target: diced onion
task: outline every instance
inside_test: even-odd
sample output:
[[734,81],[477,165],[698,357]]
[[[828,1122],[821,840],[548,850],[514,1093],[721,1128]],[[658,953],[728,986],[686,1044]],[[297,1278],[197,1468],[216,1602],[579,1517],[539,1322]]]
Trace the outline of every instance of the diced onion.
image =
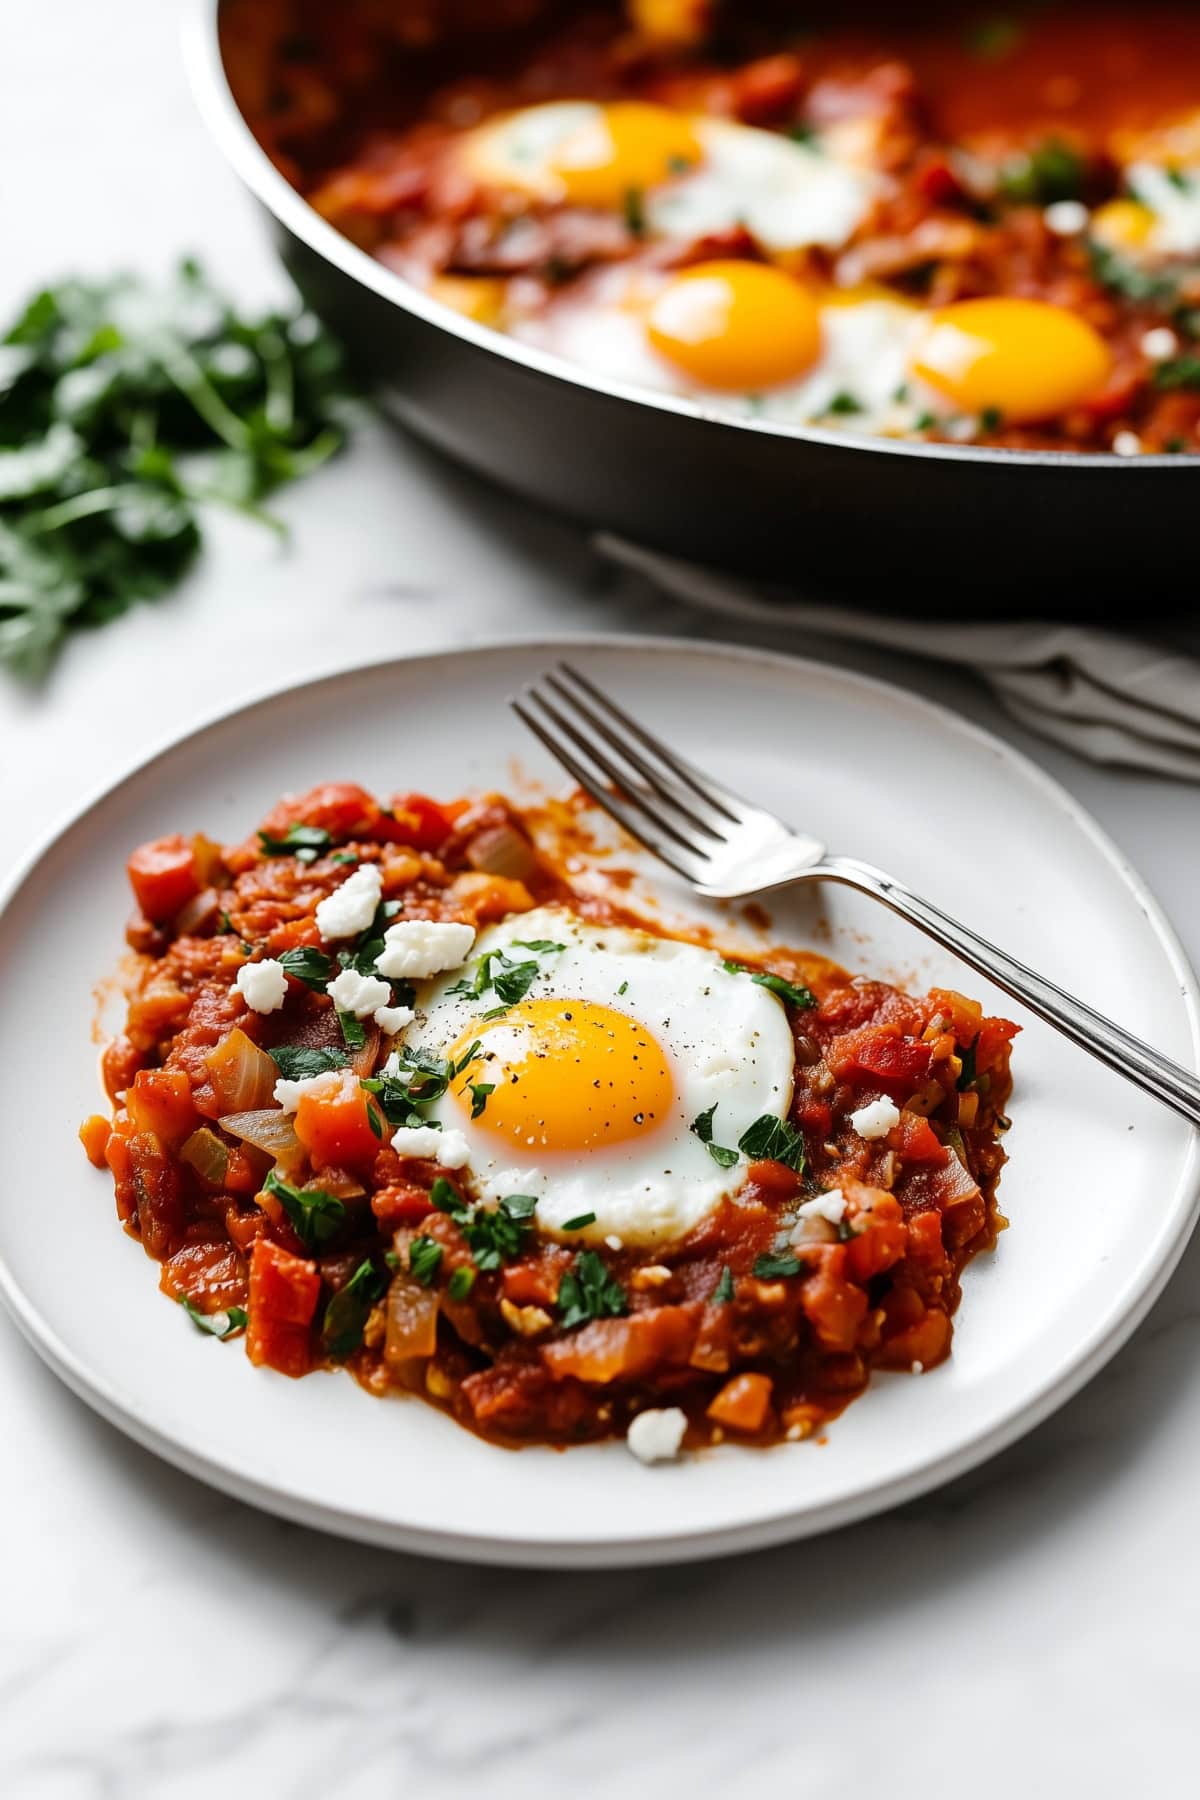
[[221,1103],[221,1113],[245,1113],[268,1106],[272,1102],[278,1070],[272,1058],[264,1051],[239,1027],[234,1027],[205,1059],[210,1081]]
[[223,879],[227,879],[228,873],[224,865],[222,847],[202,834],[195,834],[191,843],[193,862],[197,877],[203,887],[214,884]]
[[221,1119],[222,1128],[241,1141],[264,1152],[268,1156],[286,1166],[294,1166],[303,1160],[304,1151],[295,1132],[293,1118],[276,1107],[227,1114]]
[[192,1133],[185,1142],[180,1151],[181,1160],[188,1164],[203,1179],[218,1187],[223,1184],[227,1169],[229,1153],[228,1148],[220,1138],[207,1127],[201,1127]]
[[416,1359],[428,1359],[435,1351],[437,1340],[438,1299],[434,1290],[423,1288],[407,1274],[397,1274],[391,1283],[387,1297],[386,1320],[385,1359],[390,1368],[399,1370]]
[[536,873],[536,856],[528,840],[512,825],[503,824],[482,829],[466,846],[466,858],[473,868],[482,872],[524,882]]

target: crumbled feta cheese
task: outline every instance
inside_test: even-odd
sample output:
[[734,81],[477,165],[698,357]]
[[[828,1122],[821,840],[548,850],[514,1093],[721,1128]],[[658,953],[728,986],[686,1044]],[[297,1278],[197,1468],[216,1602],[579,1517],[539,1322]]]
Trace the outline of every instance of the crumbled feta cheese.
[[394,979],[422,979],[459,966],[467,956],[475,939],[475,929],[468,924],[425,920],[405,920],[390,926],[385,933],[385,949],[375,962],[379,974]]
[[373,1015],[375,1024],[387,1035],[396,1035],[412,1023],[416,1015],[411,1007],[383,1005],[376,1008]]
[[287,977],[282,965],[275,959],[268,958],[260,961],[244,963],[237,973],[236,988],[251,1009],[262,1014],[273,1012],[283,1005],[288,989]]
[[349,1012],[360,1019],[374,1013],[376,1009],[390,1006],[391,988],[389,983],[374,976],[364,975],[352,968],[345,968],[328,986],[326,992],[339,1011]]
[[851,1114],[849,1122],[860,1137],[869,1140],[882,1139],[900,1120],[900,1111],[890,1099],[881,1098],[868,1104]]
[[1165,361],[1175,356],[1179,349],[1179,341],[1175,333],[1168,327],[1163,326],[1148,330],[1142,338],[1140,346],[1143,354],[1153,361]]
[[296,1079],[281,1078],[276,1081],[272,1096],[286,1113],[295,1113],[302,1095],[331,1092],[340,1085],[343,1071],[331,1070],[308,1077]]
[[1086,206],[1075,200],[1062,200],[1051,204],[1044,209],[1043,216],[1047,228],[1056,235],[1066,237],[1076,236],[1086,231],[1090,215]]
[[427,1158],[446,1168],[455,1169],[463,1167],[468,1161],[470,1149],[464,1134],[456,1130],[441,1130],[433,1125],[415,1127],[401,1127],[392,1135],[391,1145],[402,1157]]
[[832,1189],[805,1202],[798,1207],[796,1215],[798,1221],[815,1218],[823,1219],[833,1224],[840,1224],[845,1215],[846,1201],[842,1192],[837,1189]]
[[614,1251],[620,1251],[623,1247],[623,1239],[618,1235],[614,1233],[606,1235],[605,1240],[607,1247]]
[[1142,443],[1140,438],[1135,432],[1128,430],[1122,430],[1115,435],[1112,447],[1115,454],[1124,457],[1138,456],[1142,451]]
[[316,907],[316,922],[323,939],[329,941],[352,938],[368,928],[372,923],[382,893],[382,877],[378,864],[363,863],[332,893]]
[[687,1424],[686,1415],[679,1407],[661,1409],[649,1409],[638,1414],[630,1423],[626,1438],[627,1447],[644,1464],[673,1460],[678,1456]]

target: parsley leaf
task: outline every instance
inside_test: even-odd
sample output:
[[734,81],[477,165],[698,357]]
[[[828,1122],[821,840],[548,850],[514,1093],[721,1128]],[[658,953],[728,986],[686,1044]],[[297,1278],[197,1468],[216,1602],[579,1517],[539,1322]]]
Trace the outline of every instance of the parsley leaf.
[[734,1298],[734,1286],[730,1268],[726,1264],[710,1298],[712,1303],[723,1304],[731,1302]]
[[445,1177],[437,1177],[430,1192],[430,1199],[435,1208],[446,1213],[457,1221],[467,1219],[470,1209],[454,1187]]
[[1061,138],[1049,137],[1030,151],[1021,153],[1007,160],[1000,171],[999,189],[1004,198],[1018,204],[1031,204],[1043,207],[1058,201],[1081,198],[1084,190],[1086,171],[1084,160],[1076,149]]
[[513,940],[513,947],[520,947],[529,949],[540,954],[565,951],[566,944],[545,939],[536,940]]
[[360,1049],[365,1043],[365,1027],[353,1012],[339,1008],[337,1015],[344,1042],[349,1049]]
[[470,1090],[472,1098],[471,1111],[472,1120],[480,1117],[484,1111],[489,1097],[495,1089],[496,1084],[484,1082],[470,1083]]
[[437,1277],[443,1254],[443,1247],[435,1240],[422,1234],[412,1240],[409,1247],[409,1270],[415,1280],[423,1287],[430,1287]]
[[476,1277],[476,1269],[470,1266],[464,1265],[454,1270],[447,1285],[447,1292],[450,1300],[461,1301],[467,1298],[473,1288]]
[[714,1104],[694,1119],[689,1128],[706,1147],[713,1161],[723,1168],[732,1167],[738,1160],[738,1151],[717,1144],[712,1141],[713,1121],[718,1102]]
[[308,314],[293,310],[256,317],[239,314],[190,261],[167,282],[155,285],[130,275],[99,281],[67,280],[36,295],[1,338],[5,349],[5,378],[0,384],[0,662],[28,678],[43,674],[70,629],[101,624],[175,586],[202,547],[197,507],[213,499],[281,530],[259,504],[273,489],[320,466],[343,442],[345,384],[337,351]]
[[1154,385],[1164,391],[1180,390],[1191,391],[1200,390],[1200,356],[1192,354],[1178,356],[1159,363],[1154,370]]
[[629,1310],[625,1291],[610,1273],[599,1254],[592,1250],[584,1250],[576,1257],[572,1270],[562,1277],[557,1300],[563,1329],[572,1329],[593,1319],[622,1316]]
[[816,997],[808,987],[790,982],[782,976],[766,971],[752,969],[735,961],[724,960],[723,966],[727,972],[734,974],[746,974],[757,984],[769,990],[785,1002],[798,1008],[808,1009],[817,1006]]
[[[529,1222],[535,1203],[528,1196],[503,1197],[493,1209],[478,1206],[462,1229],[477,1268],[481,1270],[491,1270],[520,1254],[530,1227]],[[521,1203],[514,1210],[513,1199]]]
[[278,1045],[269,1049],[268,1053],[276,1064],[282,1077],[291,1080],[305,1079],[323,1073],[345,1067],[348,1059],[344,1050],[328,1047]]
[[978,1037],[969,1045],[961,1048],[960,1053],[962,1068],[956,1084],[957,1091],[968,1091],[977,1079],[976,1059],[977,1055]]
[[572,1232],[580,1230],[595,1222],[596,1216],[595,1211],[587,1211],[566,1221],[561,1228],[563,1232]]
[[322,1345],[327,1355],[334,1361],[342,1361],[361,1345],[364,1328],[372,1307],[386,1289],[388,1277],[367,1258],[360,1263],[344,1286],[331,1298],[324,1312],[321,1333]]
[[752,1269],[755,1277],[762,1279],[784,1278],[794,1276],[802,1272],[805,1266],[799,1259],[789,1253],[759,1255]]
[[280,838],[262,830],[257,833],[261,850],[265,856],[274,857],[293,855],[301,860],[314,861],[320,852],[330,847],[332,839],[328,831],[322,828],[294,822]]
[[181,1295],[178,1300],[194,1326],[202,1333],[222,1341],[245,1329],[248,1322],[248,1315],[244,1309],[236,1306],[210,1313],[203,1312],[192,1304],[186,1297]]
[[751,1160],[768,1160],[782,1163],[798,1172],[803,1170],[805,1158],[805,1149],[803,1135],[788,1122],[769,1114],[763,1114],[748,1127],[739,1141],[739,1149]]
[[333,974],[333,964],[331,958],[315,947],[304,946],[285,951],[279,956],[278,961],[287,974],[299,980],[314,991],[323,993]]
[[306,1249],[313,1251],[321,1248],[335,1236],[344,1223],[346,1208],[341,1198],[319,1188],[300,1188],[286,1182],[273,1169],[268,1173],[262,1191],[278,1198],[297,1236]]

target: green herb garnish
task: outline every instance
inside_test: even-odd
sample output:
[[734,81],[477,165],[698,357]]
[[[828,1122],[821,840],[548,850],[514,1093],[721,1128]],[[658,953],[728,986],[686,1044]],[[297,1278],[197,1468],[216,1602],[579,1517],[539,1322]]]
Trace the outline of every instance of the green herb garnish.
[[751,980],[767,989],[789,1004],[799,1008],[811,1008],[817,1005],[816,997],[808,987],[790,982],[783,977],[768,971],[754,970],[735,961],[724,960],[723,966],[727,972],[734,974],[747,974]]
[[484,1082],[470,1083],[471,1103],[471,1114],[472,1120],[480,1117],[486,1108],[487,1100],[494,1091],[496,1084]]
[[857,414],[863,410],[861,403],[855,396],[844,389],[833,396],[826,409],[827,414],[841,416]]
[[763,1114],[751,1124],[739,1141],[739,1149],[751,1160],[767,1160],[779,1162],[799,1172],[803,1169],[805,1157],[804,1139],[801,1133],[788,1122],[770,1114]]
[[976,1059],[977,1055],[978,1037],[970,1045],[960,1048],[962,1068],[956,1083],[957,1091],[968,1091],[977,1079]]
[[596,1216],[594,1211],[587,1211],[565,1222],[561,1228],[563,1232],[572,1232],[580,1230],[595,1222]]
[[244,1309],[236,1306],[206,1314],[196,1307],[184,1296],[179,1296],[179,1302],[195,1327],[204,1334],[222,1341],[245,1329],[248,1322],[248,1315]]
[[624,1290],[612,1276],[598,1253],[592,1250],[583,1250],[576,1258],[572,1270],[562,1277],[557,1300],[563,1329],[571,1329],[594,1319],[622,1316],[628,1312],[628,1302]]
[[1163,390],[1200,390],[1200,356],[1192,354],[1175,357],[1159,363],[1155,368],[1153,378],[1155,386]]
[[[526,996],[533,981],[540,972],[538,962],[531,960],[513,961],[502,951],[485,952],[477,961],[472,974],[452,986],[447,992],[452,995],[464,995],[478,1000],[490,987],[505,1008],[518,1002]],[[561,950],[564,946],[548,945],[543,947]]]
[[366,1044],[364,1023],[352,1012],[344,1009],[339,1009],[337,1015],[344,1042],[349,1049],[361,1048]]
[[563,943],[545,939],[536,940],[513,940],[513,947],[520,947],[529,949],[538,954],[544,954],[564,951],[567,946]]
[[1092,277],[1110,291],[1136,304],[1171,303],[1178,293],[1178,282],[1166,272],[1145,270],[1106,246],[1093,240],[1087,245]]
[[638,187],[631,187],[625,190],[623,210],[626,227],[631,236],[641,239],[646,233],[646,221],[643,191]]
[[268,1053],[276,1064],[282,1077],[291,1080],[306,1079],[322,1073],[341,1069],[346,1066],[347,1056],[343,1050],[330,1047],[319,1047],[279,1045],[269,1048]]
[[689,1128],[705,1146],[712,1160],[723,1168],[732,1167],[738,1160],[738,1151],[714,1143],[712,1137],[714,1117],[718,1102],[713,1105],[694,1119]]
[[1063,200],[1081,199],[1084,191],[1086,168],[1083,158],[1073,146],[1061,139],[1050,136],[1031,151],[1021,153],[1007,160],[1000,171],[999,190],[1003,197],[1014,203],[1044,206]]
[[516,1257],[523,1248],[536,1200],[529,1196],[508,1196],[500,1200],[495,1208],[477,1207],[469,1221],[461,1227],[477,1268],[481,1270],[496,1269],[504,1261]]
[[156,286],[129,275],[106,281],[68,280],[35,296],[2,338],[5,376],[0,385],[0,662],[28,678],[43,674],[70,629],[105,623],[138,602],[158,598],[176,584],[201,549],[198,504],[216,499],[280,529],[259,504],[274,489],[323,463],[342,444],[344,383],[339,356],[310,315],[293,311],[258,317],[240,315],[208,282],[195,262],[186,262],[169,282]]
[[318,949],[305,946],[286,951],[279,956],[278,961],[287,974],[299,980],[314,991],[323,993],[333,975],[333,963],[330,957]]
[[301,862],[314,862],[319,854],[333,843],[330,834],[322,828],[298,823],[291,825],[281,837],[276,837],[265,831],[258,831],[259,844],[263,854],[270,857],[293,855]]
[[423,1235],[412,1239],[409,1248],[409,1270],[415,1280],[423,1287],[430,1287],[437,1277],[443,1254],[443,1246],[431,1237]]
[[805,1266],[799,1259],[789,1253],[759,1255],[753,1266],[753,1276],[762,1279],[788,1278],[801,1273]]
[[1003,414],[999,408],[992,406],[983,409],[979,417],[979,427],[981,432],[988,435],[996,433],[1003,427]]
[[372,1307],[386,1289],[388,1279],[368,1258],[360,1263],[344,1286],[332,1297],[325,1309],[321,1331],[323,1349],[332,1360],[342,1361],[361,1345],[364,1328]]
[[319,1250],[336,1235],[344,1223],[346,1208],[341,1199],[323,1189],[297,1187],[285,1181],[272,1168],[263,1185],[263,1192],[278,1197],[297,1237],[309,1251]]
[[474,1267],[464,1265],[454,1270],[447,1285],[447,1292],[450,1299],[456,1301],[466,1300],[474,1285],[477,1272]]
[[730,1267],[727,1265],[723,1267],[721,1275],[711,1297],[712,1303],[723,1304],[731,1302],[734,1298],[734,1286]]

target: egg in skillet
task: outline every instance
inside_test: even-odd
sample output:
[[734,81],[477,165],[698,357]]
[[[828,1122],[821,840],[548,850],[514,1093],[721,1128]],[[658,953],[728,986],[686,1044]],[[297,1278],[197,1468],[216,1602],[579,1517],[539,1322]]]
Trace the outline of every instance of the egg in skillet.
[[534,1194],[540,1230],[595,1242],[647,1245],[679,1238],[746,1182],[749,1156],[736,1148],[749,1127],[784,1118],[791,1100],[794,1057],[793,1035],[781,1000],[743,973],[730,973],[713,951],[629,928],[595,925],[561,909],[543,907],[482,931],[466,968],[437,978],[417,991],[417,1018],[406,1034],[400,1057],[420,1054],[453,1064],[459,1071],[426,1116],[465,1138],[469,1152],[460,1177],[480,1198]]

